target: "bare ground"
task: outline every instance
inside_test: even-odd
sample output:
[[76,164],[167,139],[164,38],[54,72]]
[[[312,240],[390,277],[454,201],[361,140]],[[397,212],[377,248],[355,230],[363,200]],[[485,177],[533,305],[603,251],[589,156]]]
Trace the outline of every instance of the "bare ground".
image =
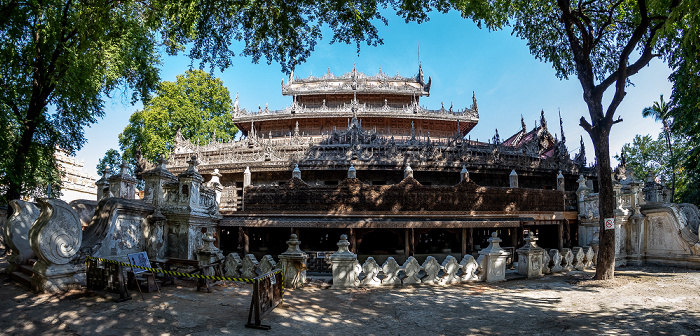
[[[262,321],[272,327],[270,332],[243,328],[247,318],[251,292],[249,285],[230,284],[213,286],[213,293],[198,293],[192,282],[179,280],[177,286],[162,288],[162,294],[146,294],[143,300],[136,290],[132,295],[133,299],[122,303],[113,302],[112,295],[77,289],[61,295],[35,294],[16,284],[5,275],[0,275],[0,335],[291,335],[516,335],[560,335],[566,333],[581,335],[700,335],[700,271],[678,268],[648,266],[619,268],[614,281],[593,281],[591,272],[576,272],[551,276],[535,280],[516,280],[495,284],[478,283],[440,287],[426,286],[391,289],[387,288],[342,290],[331,290],[325,283],[313,282],[306,288],[286,291],[285,302]],[[0,269],[6,264],[1,258]]]

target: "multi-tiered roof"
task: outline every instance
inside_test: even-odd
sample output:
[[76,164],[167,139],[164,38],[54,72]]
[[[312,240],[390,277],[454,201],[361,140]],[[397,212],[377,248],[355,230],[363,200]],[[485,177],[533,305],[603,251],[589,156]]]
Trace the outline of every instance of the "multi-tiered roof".
[[283,110],[272,110],[260,108],[256,111],[247,111],[234,104],[235,123],[245,136],[256,135],[278,137],[292,135],[297,127],[302,134],[313,136],[320,136],[329,134],[335,130],[345,128],[353,117],[361,119],[365,128],[376,130],[378,135],[401,137],[410,137],[412,129],[421,134],[429,133],[434,137],[449,138],[456,134],[464,136],[478,123],[479,116],[475,96],[471,107],[457,110],[452,107],[430,110],[419,105],[419,98],[430,94],[431,78],[425,81],[421,65],[415,77],[389,76],[380,70],[378,74],[370,76],[358,71],[354,68],[351,72],[338,76],[328,73],[320,77],[295,78],[293,71],[286,83],[282,80],[282,93],[293,97],[293,103]]

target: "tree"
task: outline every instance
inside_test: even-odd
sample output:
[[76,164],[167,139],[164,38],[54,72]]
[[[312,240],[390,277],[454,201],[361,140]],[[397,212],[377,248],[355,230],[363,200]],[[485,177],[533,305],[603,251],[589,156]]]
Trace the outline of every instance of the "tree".
[[663,126],[662,133],[666,141],[666,148],[668,152],[668,156],[670,159],[672,188],[671,189],[671,200],[675,200],[675,192],[676,176],[675,172],[676,162],[671,141],[670,121],[668,119],[669,105],[664,102],[663,95],[660,95],[660,100],[653,103],[653,106],[644,108],[642,112],[643,117],[652,117],[657,121],[661,121]]
[[122,85],[134,90],[133,99],[145,97],[158,81],[157,67],[158,59],[154,33],[143,20],[142,12],[148,8],[145,4],[132,1],[99,1],[87,3],[73,0],[24,1],[2,0],[0,4],[0,84],[0,114],[3,126],[0,136],[4,158],[0,162],[0,185],[5,187],[3,198],[9,200],[33,193],[37,196],[46,195],[36,190],[45,190],[46,182],[53,183],[58,173],[53,153],[58,148],[72,154],[84,144],[83,127],[94,122],[103,115],[103,95]]
[[[614,196],[612,185],[609,143],[611,127],[622,120],[613,118],[625,95],[625,88],[630,82],[630,77],[637,73],[655,57],[663,56],[677,60],[688,60],[696,63],[698,54],[681,54],[678,48],[691,39],[690,34],[697,35],[700,16],[697,11],[688,13],[687,9],[696,9],[700,6],[693,0],[650,1],[644,0],[605,0],[597,1],[575,0],[559,0],[555,2],[538,0],[494,0],[489,2],[455,1],[455,7],[461,11],[464,17],[471,18],[491,29],[499,29],[507,25],[512,25],[514,34],[527,41],[531,52],[536,58],[552,63],[558,77],[564,80],[575,74],[583,90],[583,99],[589,111],[590,121],[582,116],[580,123],[592,140],[596,156],[599,188],[600,244],[595,279],[612,279],[614,275],[615,253],[615,230],[604,230],[604,218],[613,218]],[[609,90],[613,92],[609,104],[604,108],[603,95]]]
[[0,140],[3,156],[0,162],[0,190],[5,201],[25,195],[31,190],[41,190],[43,183],[57,172],[52,156],[55,146],[72,153],[84,144],[83,128],[104,115],[102,95],[110,95],[120,88],[131,93],[131,101],[147,99],[158,83],[159,47],[163,46],[169,55],[190,48],[190,57],[220,69],[230,67],[235,48],[241,48],[240,55],[249,56],[257,63],[261,58],[280,63],[285,73],[306,59],[322,36],[322,27],[328,26],[333,34],[332,42],[339,42],[374,45],[381,43],[372,20],[387,21],[378,13],[378,5],[389,3],[364,0],[349,2],[325,1],[245,1],[223,2],[208,0],[128,0],[120,1],[98,0],[87,2],[72,0],[21,1],[0,0],[0,123]]
[[136,159],[139,147],[144,158],[153,162],[161,155],[168,155],[173,148],[176,133],[180,131],[183,137],[194,143],[208,143],[215,139],[225,142],[231,141],[238,130],[233,123],[232,108],[232,102],[228,89],[224,87],[222,81],[201,70],[191,70],[182,75],[177,76],[176,82],[165,81],[160,84],[154,97],[145,105],[143,110],[135,112],[130,118],[130,122],[119,136],[120,145],[125,157],[131,159]]
[[104,176],[104,172],[105,168],[109,169],[110,174],[115,174],[119,172],[121,168],[120,168],[122,161],[122,157],[118,151],[114,149],[110,149],[105,152],[104,157],[100,159],[96,167],[98,176]]
[[673,155],[668,155],[668,133],[662,131],[655,141],[651,135],[636,135],[631,144],[629,143],[623,145],[620,155],[614,157],[619,161],[623,161],[623,156],[628,171],[633,172],[637,179],[645,180],[649,173],[651,173],[668,181],[675,176],[676,180],[677,193],[675,198],[671,200],[675,202],[692,202],[692,199],[687,199],[683,197],[688,193],[688,175],[686,170],[678,165],[684,161],[683,156],[690,150],[687,138],[672,133],[669,135],[672,146],[674,148]]

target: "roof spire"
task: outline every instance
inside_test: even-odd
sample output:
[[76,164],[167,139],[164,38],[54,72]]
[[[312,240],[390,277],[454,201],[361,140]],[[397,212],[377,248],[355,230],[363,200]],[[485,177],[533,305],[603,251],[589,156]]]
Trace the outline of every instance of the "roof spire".
[[561,116],[561,112],[559,108],[560,129],[562,138],[561,137],[561,141],[564,143],[565,142],[565,138],[563,126],[563,120]]
[[547,125],[544,113],[544,111],[542,108],[541,112],[540,123],[542,128],[546,130],[547,129]]
[[478,108],[477,101],[475,96],[475,92],[473,90],[473,103],[471,107],[471,110],[477,112],[478,112]]
[[523,115],[521,113],[521,121],[522,131],[523,133],[527,133],[526,128],[526,124],[525,124]]

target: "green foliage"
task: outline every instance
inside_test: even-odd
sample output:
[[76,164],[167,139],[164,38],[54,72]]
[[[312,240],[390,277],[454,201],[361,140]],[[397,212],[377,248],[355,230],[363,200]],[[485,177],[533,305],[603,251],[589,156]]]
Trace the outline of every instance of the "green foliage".
[[162,15],[153,18],[162,29],[167,52],[173,53],[191,46],[189,57],[202,60],[201,67],[205,63],[224,69],[232,64],[232,59],[236,54],[233,49],[243,47],[238,55],[251,57],[256,64],[262,57],[266,59],[269,65],[272,61],[280,63],[283,71],[288,73],[294,66],[303,62],[308,58],[322,36],[322,27],[328,27],[333,33],[331,42],[356,43],[358,50],[362,41],[372,46],[383,43],[374,24],[375,19],[386,24],[386,19],[380,15],[379,9],[394,3],[386,0],[380,1],[360,0],[351,2],[302,0],[293,2],[282,0],[261,1],[257,0],[223,2],[211,0],[158,0],[151,3]]
[[173,147],[176,134],[179,129],[184,138],[194,143],[207,144],[215,138],[220,141],[225,142],[232,140],[237,131],[232,120],[232,102],[228,89],[224,87],[222,81],[201,70],[191,70],[182,75],[177,76],[176,82],[165,81],[160,84],[155,96],[145,105],[143,110],[135,112],[130,118],[130,123],[119,136],[120,145],[125,157],[135,159],[140,148],[144,158],[152,162],[156,160],[161,154],[167,156]]
[[620,155],[615,155],[616,160],[621,161],[623,156],[626,163],[627,170],[632,172],[636,178],[645,181],[650,172],[660,178],[670,180],[671,170],[669,162],[670,158],[667,154],[663,138],[654,140],[651,135],[636,135],[631,143],[624,144]]
[[331,42],[356,43],[359,52],[360,43],[381,44],[374,22],[386,23],[379,10],[388,6],[405,6],[408,11],[428,11],[439,3],[445,11],[447,1],[376,1],[362,0],[349,2],[327,1],[259,1],[170,0],[120,1],[97,0],[89,2],[70,0],[22,1],[0,0],[0,149],[3,155],[0,161],[0,201],[19,197],[31,190],[41,190],[57,173],[49,153],[57,146],[73,154],[84,142],[83,128],[104,115],[102,97],[123,89],[123,93],[132,92],[130,100],[147,99],[159,81],[157,66],[161,63],[158,49],[161,45],[169,55],[190,48],[189,57],[201,61],[200,68],[206,64],[223,69],[231,65],[235,54],[251,57],[255,63],[264,57],[268,63],[279,62],[285,73],[308,58],[322,36],[322,27],[328,27],[332,33]]
[[5,200],[27,196],[44,196],[47,183],[57,183],[59,174],[52,155],[56,147],[73,154],[84,142],[83,128],[103,115],[103,94],[109,94],[119,87],[133,88],[132,101],[146,96],[157,83],[158,73],[155,67],[159,62],[154,31],[144,23],[143,14],[147,7],[144,3],[132,1],[97,1],[88,3],[70,0],[26,1],[0,0],[0,88],[0,118],[3,124],[0,134],[2,157],[0,161],[0,183],[5,189],[2,196]]
[[653,173],[657,177],[666,180],[668,186],[672,179],[675,165],[676,185],[676,193],[673,201],[680,203],[684,202],[697,203],[688,195],[693,192],[691,189],[691,177],[688,170],[683,167],[684,160],[687,159],[687,154],[690,149],[690,145],[687,137],[672,134],[670,138],[673,149],[673,155],[669,154],[667,143],[666,134],[662,131],[655,140],[651,135],[636,135],[631,144],[629,143],[622,146],[621,154],[614,157],[620,162],[623,155],[626,163],[627,170],[633,172],[636,178],[640,180],[645,181],[649,173]]
[[104,157],[100,159],[96,167],[98,176],[104,176],[104,172],[105,168],[108,168],[110,174],[115,174],[119,172],[121,168],[120,167],[122,162],[122,158],[118,150],[112,149],[108,149],[105,153]]

